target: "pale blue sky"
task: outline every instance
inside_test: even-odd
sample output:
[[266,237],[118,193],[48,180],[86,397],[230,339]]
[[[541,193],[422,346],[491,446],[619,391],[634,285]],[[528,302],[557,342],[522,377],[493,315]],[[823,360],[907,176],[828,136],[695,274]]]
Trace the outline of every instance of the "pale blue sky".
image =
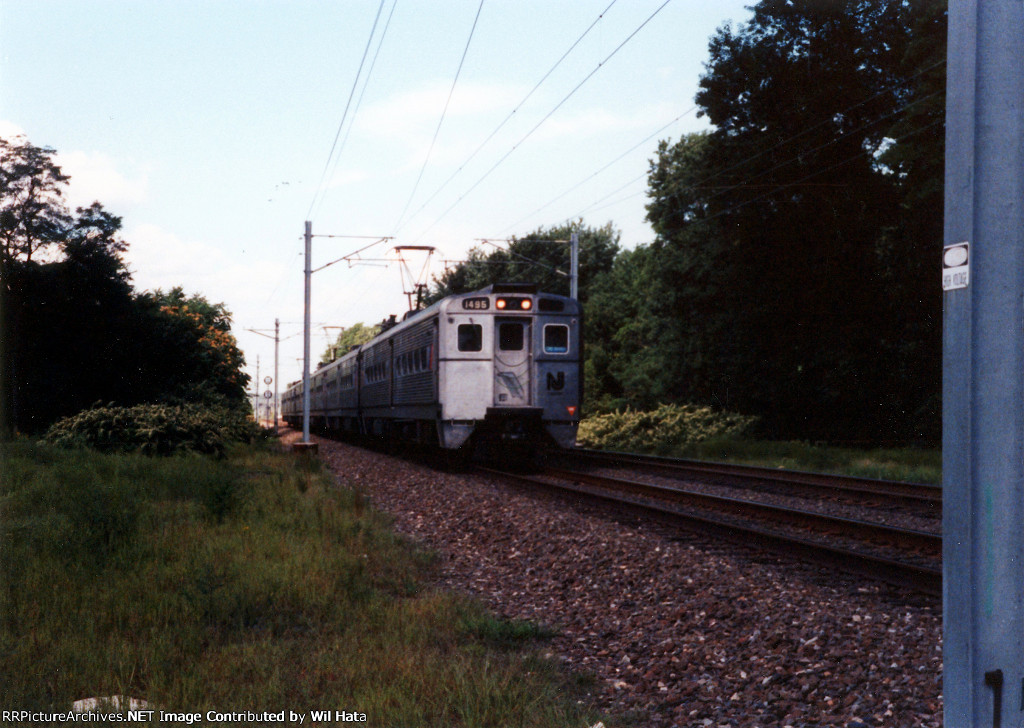
[[[259,355],[261,380],[272,365],[273,343],[244,329],[268,329],[280,317],[283,337],[297,334],[302,317],[302,231],[307,218],[316,234],[397,236],[393,244],[437,246],[431,273],[440,272],[442,258],[458,258],[479,239],[521,234],[583,215],[588,224],[615,223],[628,247],[648,241],[643,177],[658,140],[707,127],[692,112],[597,176],[591,175],[691,108],[711,35],[722,23],[748,20],[750,0],[672,0],[659,11],[665,0],[485,0],[462,70],[428,162],[424,165],[474,19],[479,0],[386,0],[341,138],[348,139],[340,155],[327,161],[380,3],[374,0],[320,1],[158,0],[0,0],[0,135],[23,133],[32,144],[54,147],[73,179],[72,204],[100,201],[123,221],[136,288],[181,286],[228,305],[252,374]],[[338,265],[314,275],[313,321],[323,324],[373,323],[405,309],[399,268]],[[608,6],[606,15],[476,156],[468,158]],[[366,241],[319,238],[314,244],[314,266],[351,252]],[[281,385],[300,376],[301,335],[281,346]],[[538,128],[540,121],[656,10],[657,14]],[[391,9],[394,13],[364,94],[362,85]],[[319,329],[313,335],[313,352],[323,350],[327,335]],[[383,244],[370,254],[386,257]]]

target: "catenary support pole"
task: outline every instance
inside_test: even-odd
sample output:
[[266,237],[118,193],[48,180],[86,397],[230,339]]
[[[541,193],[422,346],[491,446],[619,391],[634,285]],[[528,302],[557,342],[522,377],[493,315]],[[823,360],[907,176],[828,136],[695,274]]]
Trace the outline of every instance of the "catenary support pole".
[[274,366],[274,389],[273,412],[273,431],[275,436],[278,436],[279,399],[278,369],[279,357],[280,329],[279,319],[275,319],[275,334],[274,339],[275,343]]
[[571,258],[570,263],[570,297],[573,299],[578,299],[578,276],[579,254],[579,241],[577,232],[572,232],[570,238],[571,249],[570,254]]
[[944,314],[943,397],[943,512],[944,726],[950,728],[1024,725],[1024,4],[1019,0],[950,0],[947,77],[945,215],[943,263]]
[[304,312],[303,398],[303,444],[308,444],[310,440],[310,353],[311,305],[311,278],[312,272],[311,263],[312,227],[311,221],[305,221],[305,287]]

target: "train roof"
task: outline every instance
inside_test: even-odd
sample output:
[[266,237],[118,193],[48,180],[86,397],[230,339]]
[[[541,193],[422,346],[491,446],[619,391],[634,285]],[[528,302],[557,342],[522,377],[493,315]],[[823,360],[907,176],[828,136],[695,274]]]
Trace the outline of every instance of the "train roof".
[[320,372],[358,355],[362,350],[381,340],[385,340],[405,330],[430,317],[447,311],[451,305],[466,298],[486,296],[498,294],[519,295],[541,295],[548,298],[571,301],[575,304],[575,310],[567,310],[566,313],[573,314],[579,312],[578,303],[569,297],[541,291],[536,283],[495,283],[481,289],[461,294],[453,294],[440,300],[423,310],[407,313],[405,319],[394,324],[361,346],[355,347],[337,359],[316,369],[311,375]]

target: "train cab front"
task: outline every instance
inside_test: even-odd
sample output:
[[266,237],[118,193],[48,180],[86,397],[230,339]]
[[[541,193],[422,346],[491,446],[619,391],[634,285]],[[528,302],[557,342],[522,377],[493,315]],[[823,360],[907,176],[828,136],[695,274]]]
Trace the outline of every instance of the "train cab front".
[[477,448],[490,452],[523,452],[554,444],[569,448],[574,444],[580,394],[579,307],[573,299],[540,293],[533,284],[497,284],[462,299],[459,306],[461,316],[449,320],[454,324],[458,352],[477,352],[481,359],[488,359],[485,375],[467,387],[475,390],[484,417],[478,415],[473,438]]

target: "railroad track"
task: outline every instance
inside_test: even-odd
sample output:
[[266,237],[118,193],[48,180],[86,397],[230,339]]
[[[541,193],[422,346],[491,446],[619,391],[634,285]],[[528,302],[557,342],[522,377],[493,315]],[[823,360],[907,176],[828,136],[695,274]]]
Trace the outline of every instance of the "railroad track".
[[730,482],[768,486],[788,493],[819,498],[844,498],[857,503],[872,502],[901,507],[912,506],[938,516],[941,510],[942,494],[941,487],[928,484],[890,481],[848,476],[786,470],[764,467],[688,460],[636,454],[593,450],[579,448],[571,452],[576,461],[590,465],[628,468],[679,478],[728,478]]
[[786,554],[833,568],[933,594],[941,594],[941,538],[938,534],[743,499],[690,491],[683,488],[625,478],[553,468],[529,475],[479,467],[478,471],[517,483],[545,489],[555,489],[582,497],[638,508],[707,534]]

